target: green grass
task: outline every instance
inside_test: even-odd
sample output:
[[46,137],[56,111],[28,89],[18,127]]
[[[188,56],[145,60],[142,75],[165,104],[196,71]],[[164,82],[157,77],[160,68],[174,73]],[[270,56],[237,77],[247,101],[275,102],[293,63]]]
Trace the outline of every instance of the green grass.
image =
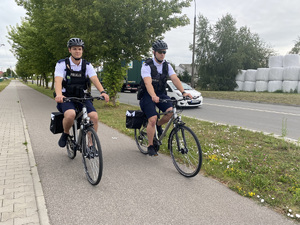
[[[234,126],[229,126],[212,123],[189,118],[183,116],[183,120],[197,135],[201,143],[203,154],[203,164],[201,172],[204,175],[218,180],[239,194],[246,197],[251,198],[260,204],[269,206],[278,212],[287,215],[291,209],[291,214],[297,221],[296,215],[300,215],[300,149],[299,145],[268,135],[259,132],[255,132],[244,130]],[[137,109],[139,107],[121,104],[116,108],[107,105],[102,101],[95,101],[94,104],[97,109],[99,115],[100,121],[115,129],[134,138],[134,131],[125,127],[125,114],[127,109]],[[53,91],[38,87],[35,85],[28,85],[52,97]],[[165,139],[160,151],[168,154],[166,139]]]
[[11,80],[9,79],[5,80],[4,79],[1,83],[0,81],[0,92],[7,86],[8,86]]
[[278,93],[256,92],[236,92],[238,91],[232,92],[226,91],[222,92],[212,91],[203,91],[199,90],[202,94],[205,102],[205,98],[209,98],[224,99],[231,100],[248,101],[252,102],[278,104],[291,105],[295,105],[300,106],[300,94],[294,93]]

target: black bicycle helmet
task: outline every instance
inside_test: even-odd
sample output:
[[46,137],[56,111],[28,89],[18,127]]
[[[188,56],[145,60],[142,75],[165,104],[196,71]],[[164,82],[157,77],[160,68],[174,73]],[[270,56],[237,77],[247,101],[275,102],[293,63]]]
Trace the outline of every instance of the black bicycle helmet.
[[69,48],[73,46],[80,46],[84,48],[84,42],[79,38],[71,38],[67,43],[67,47]]
[[155,51],[159,50],[168,49],[168,45],[163,41],[161,40],[156,40],[152,45],[152,49]]

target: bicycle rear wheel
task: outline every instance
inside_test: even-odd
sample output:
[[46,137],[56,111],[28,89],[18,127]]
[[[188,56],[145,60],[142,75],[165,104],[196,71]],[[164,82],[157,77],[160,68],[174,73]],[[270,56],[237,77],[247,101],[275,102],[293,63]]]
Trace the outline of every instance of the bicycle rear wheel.
[[67,150],[68,156],[70,159],[74,159],[76,156],[76,151],[75,134],[75,129],[74,125],[73,125],[70,130],[70,132],[69,136],[67,140]]
[[144,154],[148,154],[148,148],[147,150],[148,142],[147,133],[146,129],[147,125],[143,126],[139,129],[135,129],[135,140],[139,150],[140,150],[140,152]]
[[194,132],[188,127],[182,125],[172,130],[169,139],[169,147],[173,162],[174,166],[175,166],[179,173],[186,177],[192,177],[198,174],[201,168],[202,162],[202,152],[200,144],[198,139]]
[[82,154],[84,167],[87,178],[89,182],[93,185],[97,185],[100,181],[102,176],[103,166],[103,161],[102,152],[99,139],[96,132],[95,131],[92,127],[88,127],[83,134],[82,139]]

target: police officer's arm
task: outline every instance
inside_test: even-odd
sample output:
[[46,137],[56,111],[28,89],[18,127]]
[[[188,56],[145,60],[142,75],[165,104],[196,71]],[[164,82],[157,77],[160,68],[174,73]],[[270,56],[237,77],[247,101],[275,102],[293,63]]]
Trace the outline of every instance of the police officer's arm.
[[184,94],[181,94],[185,97],[188,97],[192,99],[192,95],[190,93],[186,93],[185,94],[184,89],[180,80],[177,76],[178,75],[174,74],[170,76],[170,80],[171,79],[173,83],[180,92]]
[[[90,77],[90,79],[100,93],[104,91],[104,88],[103,87],[99,81],[98,77],[97,76],[94,76]],[[109,100],[109,96],[105,93],[103,93],[100,95],[104,97],[106,102],[110,101]]]
[[144,80],[145,86],[147,90],[147,91],[151,97],[153,102],[154,102],[158,103],[159,101],[159,96],[158,98],[155,92],[152,84],[152,78],[150,77],[144,77],[143,80]]
[[63,101],[64,96],[62,94],[62,84],[63,78],[58,76],[56,76],[55,79],[55,92],[56,94],[55,101],[59,103],[62,103]]

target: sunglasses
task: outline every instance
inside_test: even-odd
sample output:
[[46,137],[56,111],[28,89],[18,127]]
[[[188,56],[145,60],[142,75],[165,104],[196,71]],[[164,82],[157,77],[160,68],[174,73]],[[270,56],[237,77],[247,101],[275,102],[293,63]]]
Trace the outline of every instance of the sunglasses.
[[166,51],[157,50],[159,51],[156,51],[160,54],[166,54]]

